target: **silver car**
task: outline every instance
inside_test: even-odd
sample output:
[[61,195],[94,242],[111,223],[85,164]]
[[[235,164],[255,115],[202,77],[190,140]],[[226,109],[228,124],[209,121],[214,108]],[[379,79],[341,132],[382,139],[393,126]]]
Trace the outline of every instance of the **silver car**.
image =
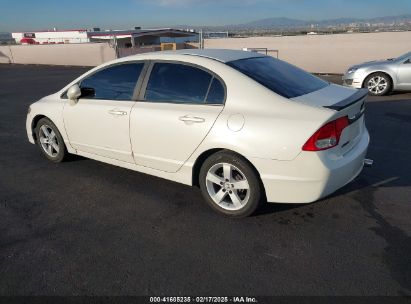
[[370,94],[378,96],[386,95],[392,91],[396,91],[411,90],[411,51],[399,57],[385,60],[368,62],[350,67],[343,77],[343,85],[356,88],[367,88]]

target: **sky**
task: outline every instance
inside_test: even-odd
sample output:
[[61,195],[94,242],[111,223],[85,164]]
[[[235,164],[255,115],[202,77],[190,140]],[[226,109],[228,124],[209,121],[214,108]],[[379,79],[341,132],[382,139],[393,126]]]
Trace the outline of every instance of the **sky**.
[[55,27],[59,29],[100,27],[106,29],[125,29],[140,26],[144,28],[163,27],[170,27],[178,25],[189,25],[202,26],[240,24],[265,18],[278,17],[285,17],[306,20],[320,20],[347,17],[364,18],[407,14],[411,14],[411,0],[269,0],[119,0],[115,1],[101,0],[0,0],[0,32],[49,29]]

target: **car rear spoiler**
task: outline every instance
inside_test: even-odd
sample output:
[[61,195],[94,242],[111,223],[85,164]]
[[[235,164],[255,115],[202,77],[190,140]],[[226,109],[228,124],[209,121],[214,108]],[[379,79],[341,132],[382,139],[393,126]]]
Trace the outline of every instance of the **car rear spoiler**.
[[360,89],[352,95],[345,99],[335,104],[329,106],[325,106],[323,107],[328,108],[334,110],[339,111],[354,104],[359,101],[363,99],[367,96],[368,92],[368,90],[363,88],[364,89]]

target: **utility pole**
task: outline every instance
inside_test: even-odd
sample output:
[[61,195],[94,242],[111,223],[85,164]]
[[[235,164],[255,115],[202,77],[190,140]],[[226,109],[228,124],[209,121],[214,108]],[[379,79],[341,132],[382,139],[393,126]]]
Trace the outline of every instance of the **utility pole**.
[[200,29],[199,34],[199,49],[204,49],[204,44],[203,31],[204,30]]
[[115,51],[116,57],[117,58],[119,58],[120,57],[118,49],[117,38],[114,34],[113,36],[113,47]]

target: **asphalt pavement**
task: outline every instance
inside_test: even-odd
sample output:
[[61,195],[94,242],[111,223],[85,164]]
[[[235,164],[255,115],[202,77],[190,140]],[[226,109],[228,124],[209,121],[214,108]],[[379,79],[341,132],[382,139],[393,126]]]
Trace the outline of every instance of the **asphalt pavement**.
[[[228,219],[213,212],[203,201],[198,189],[84,158],[75,158],[68,162],[53,164],[44,158],[38,148],[27,141],[25,123],[27,108],[32,102],[59,89],[88,69],[84,68],[0,64],[0,295],[278,295],[411,295],[411,93],[396,93],[388,97],[368,98],[366,106],[366,122],[372,137],[368,157],[374,159],[374,167],[366,168],[356,180],[331,196],[309,205],[293,205],[271,204],[266,206],[255,216],[244,219]],[[339,82],[339,76],[324,77],[332,81]]]

